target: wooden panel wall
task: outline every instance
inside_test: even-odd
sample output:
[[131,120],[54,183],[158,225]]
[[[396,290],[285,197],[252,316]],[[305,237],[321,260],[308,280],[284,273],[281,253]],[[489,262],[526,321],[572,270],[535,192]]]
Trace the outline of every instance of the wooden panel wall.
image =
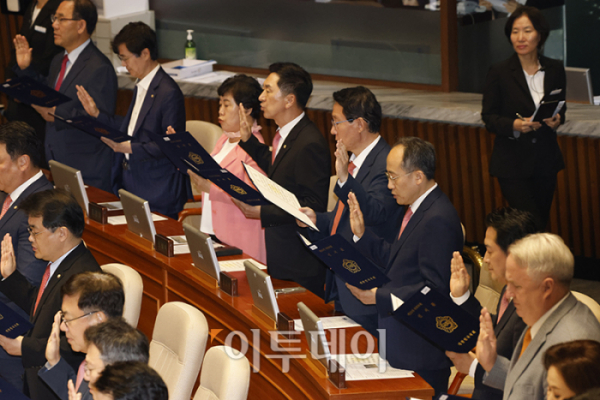
[[[434,144],[437,154],[436,180],[456,207],[467,232],[467,240],[482,243],[485,231],[484,219],[486,214],[496,208],[506,205],[502,197],[498,182],[488,174],[489,159],[493,145],[493,137],[484,128],[392,118],[384,118],[381,129],[382,137],[391,145],[401,136],[417,136]],[[600,259],[600,149],[600,139],[570,136],[559,136],[559,144],[565,157],[566,169],[558,174],[558,182],[550,219],[550,231],[559,234],[576,255]],[[199,119],[217,123],[218,103],[215,99],[186,98],[187,120]],[[331,128],[331,113],[320,110],[308,110],[308,114],[328,140],[332,156],[331,170],[334,174],[333,157],[336,142],[329,133]],[[270,144],[275,133],[276,124],[261,117],[262,132],[266,142]],[[126,109],[119,112],[124,114]]]

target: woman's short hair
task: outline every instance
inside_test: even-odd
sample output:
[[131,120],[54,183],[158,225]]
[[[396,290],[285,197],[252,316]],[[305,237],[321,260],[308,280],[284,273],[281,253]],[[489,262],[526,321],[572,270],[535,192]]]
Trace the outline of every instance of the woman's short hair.
[[562,377],[567,386],[577,395],[584,393],[593,388],[600,388],[600,343],[592,340],[578,340],[569,342],[557,344],[548,348],[544,356],[544,366],[547,371],[551,366],[555,367]]
[[229,93],[231,94],[237,104],[243,103],[244,109],[251,110],[251,115],[256,121],[260,115],[260,104],[259,97],[262,91],[261,86],[255,78],[243,74],[239,74],[225,80],[219,87],[217,90],[219,96],[223,96]]
[[517,19],[523,16],[527,16],[540,36],[540,39],[538,45],[538,49],[542,48],[549,35],[549,25],[541,12],[537,8],[528,6],[519,6],[510,16],[506,22],[504,30],[510,44],[512,44],[511,35],[514,23]]

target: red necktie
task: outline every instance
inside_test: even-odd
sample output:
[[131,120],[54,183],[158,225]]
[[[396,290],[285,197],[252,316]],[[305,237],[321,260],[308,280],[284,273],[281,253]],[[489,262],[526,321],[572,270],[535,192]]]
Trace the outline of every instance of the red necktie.
[[273,140],[272,147],[272,162],[273,164],[276,157],[278,146],[281,139],[281,136],[279,132],[279,130],[278,128],[275,136]]
[[[331,235],[334,235],[336,233],[343,211],[345,207],[344,203],[339,200],[338,201],[338,206],[335,217],[334,218],[333,226],[331,231]],[[352,162],[351,161],[348,165],[348,172],[351,176],[354,171],[356,167],[356,165]]]
[[7,195],[3,204],[2,209],[0,215],[0,219],[3,217],[8,210],[12,201],[10,195]]
[[82,361],[78,369],[76,380],[76,384],[75,389],[77,393],[79,390],[79,388],[83,380],[85,372],[85,361],[86,360]]
[[507,293],[506,289],[501,300],[500,307],[498,312],[498,316],[497,321],[498,323],[500,321],[503,315],[506,310],[509,303],[509,299]]
[[55,87],[55,91],[59,91],[65,75],[67,62],[68,62],[68,56],[69,55],[65,54],[62,60],[61,69]]
[[50,277],[50,268],[51,262],[49,262],[44,273],[41,284],[38,291],[38,294],[34,309],[33,315],[35,315],[37,308],[44,291],[48,281]]
[[403,219],[399,235],[398,234],[398,238],[399,240],[404,230],[410,219],[413,214],[412,209],[409,207],[408,207],[403,218]]

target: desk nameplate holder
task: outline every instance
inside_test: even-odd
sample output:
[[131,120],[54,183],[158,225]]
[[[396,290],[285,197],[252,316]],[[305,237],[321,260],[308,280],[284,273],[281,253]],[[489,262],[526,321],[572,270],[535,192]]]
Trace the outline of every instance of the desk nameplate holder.
[[253,303],[251,311],[246,311],[263,325],[267,327],[268,329],[273,330],[277,330],[277,323],[255,305]]
[[331,383],[339,389],[346,389],[347,387],[345,375],[345,370],[335,359],[329,359],[329,374],[328,378]]
[[198,279],[203,284],[208,287],[212,289],[216,289],[219,288],[219,283],[217,280],[206,273],[194,267],[193,268],[187,269],[186,272]]
[[108,211],[107,207],[97,204],[98,203],[89,202],[89,213],[88,215],[89,219],[104,225],[108,223]]
[[145,238],[144,238],[138,234],[131,232],[128,228],[125,233],[125,239],[128,241],[132,242],[148,251],[153,251],[154,249],[154,244],[149,240]]
[[228,273],[224,271],[220,271],[220,283],[221,281],[220,287],[221,291],[232,297],[238,297],[238,279]]
[[167,257],[175,257],[174,250],[174,241],[165,235],[157,234],[155,236],[155,250],[161,254]]

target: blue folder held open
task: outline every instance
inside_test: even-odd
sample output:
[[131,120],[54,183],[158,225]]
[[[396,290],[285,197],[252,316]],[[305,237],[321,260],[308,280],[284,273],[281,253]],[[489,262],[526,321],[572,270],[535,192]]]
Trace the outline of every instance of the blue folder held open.
[[428,286],[425,286],[407,299],[400,299],[404,302],[394,311],[393,316],[408,326],[414,331],[441,349],[461,353],[467,353],[476,346],[480,325],[478,319],[473,316],[456,304],[447,296]]
[[17,77],[0,85],[0,91],[5,93],[9,96],[25,104],[31,104],[44,107],[54,107],[72,100],[71,98],[29,77]]
[[338,234],[324,238],[314,243],[310,243],[303,235],[297,233],[306,246],[339,277],[346,282],[362,290],[366,290],[382,286],[390,280],[374,263],[364,256],[351,244],[340,235]]
[[183,174],[187,174],[188,169],[193,171],[204,178],[209,180],[234,198],[250,205],[262,205],[271,204],[260,193],[226,169],[222,168],[189,132],[181,132],[160,137],[154,134],[155,140],[163,152]]
[[0,301],[0,334],[9,338],[13,339],[17,337],[22,335],[31,329],[33,326],[30,322],[23,318],[19,315],[12,309]]
[[71,118],[64,118],[54,114],[50,114],[71,126],[98,138],[104,137],[118,143],[131,140],[131,137],[117,129],[102,123],[95,118],[89,116],[83,115]]

